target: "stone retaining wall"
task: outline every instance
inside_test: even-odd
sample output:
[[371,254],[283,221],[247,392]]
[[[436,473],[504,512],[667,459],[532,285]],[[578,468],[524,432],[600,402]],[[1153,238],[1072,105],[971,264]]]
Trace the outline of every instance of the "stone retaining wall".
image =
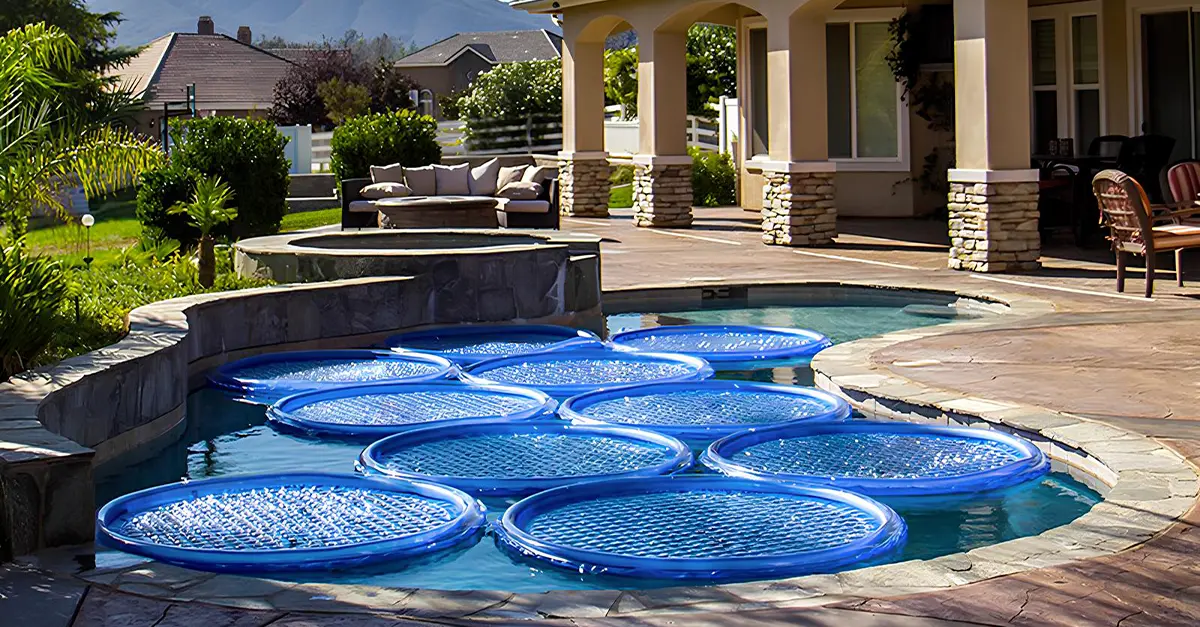
[[[303,285],[288,285],[229,293],[208,294],[160,302],[136,309],[129,315],[130,334],[113,346],[15,377],[0,385],[0,561],[48,547],[91,542],[94,532],[92,463],[131,451],[173,429],[181,421],[192,375],[231,359],[284,347],[336,348],[368,344],[398,330],[428,325],[467,322],[505,322],[516,318],[570,322],[574,317],[599,316],[599,261],[596,255],[574,256],[554,289],[541,290],[534,282],[523,300],[528,317],[515,315],[483,289],[431,288],[430,278],[382,277]],[[569,289],[564,277],[573,277]]]

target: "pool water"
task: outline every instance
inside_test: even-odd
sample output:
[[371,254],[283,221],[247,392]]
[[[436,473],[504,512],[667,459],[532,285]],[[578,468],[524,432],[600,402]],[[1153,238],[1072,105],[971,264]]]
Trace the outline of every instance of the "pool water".
[[[279,431],[266,424],[265,407],[239,402],[214,389],[203,389],[189,396],[187,413],[190,419],[179,438],[145,461],[97,470],[97,503],[103,503],[129,492],[186,478],[201,479],[235,474],[301,471],[352,472],[356,458],[369,441],[317,440],[298,434]],[[1001,491],[967,497],[883,500],[904,517],[910,529],[906,549],[888,561],[931,558],[1038,533],[1078,518],[1099,501],[1098,495],[1065,474],[1053,473],[1033,482]],[[672,583],[578,574],[514,559],[496,547],[490,536],[471,547],[407,564],[394,564],[338,573],[304,573],[298,580],[455,590],[482,589],[518,592],[538,592],[555,589],[628,589],[677,585]],[[710,309],[662,314],[616,314],[606,318],[609,333],[664,324],[711,323],[751,324],[807,328],[823,333],[838,343],[944,321],[905,314],[895,307],[768,307],[764,308]],[[812,371],[802,363],[795,367],[743,373],[721,373],[721,377],[810,385]],[[129,563],[129,555],[105,550],[96,556],[100,567]],[[491,518],[501,514],[507,502],[486,501]]]

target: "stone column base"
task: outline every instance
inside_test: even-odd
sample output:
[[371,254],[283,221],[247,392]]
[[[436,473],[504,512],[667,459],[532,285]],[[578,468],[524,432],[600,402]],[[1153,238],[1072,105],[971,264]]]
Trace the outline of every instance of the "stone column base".
[[563,216],[591,217],[607,217],[609,213],[609,205],[611,185],[610,179],[611,171],[606,154],[586,155],[561,153],[559,165],[560,212]]
[[635,170],[633,187],[634,225],[640,227],[684,228],[691,226],[693,219],[692,160],[689,156],[677,157],[642,157],[635,159]]
[[1037,171],[1013,171],[991,172],[951,170],[949,174],[950,185],[949,202],[949,227],[951,242],[949,265],[950,269],[987,273],[1037,270],[1040,266],[1040,245]]
[[770,245],[795,246],[815,246],[831,244],[837,235],[837,214],[835,196],[834,170],[830,164],[813,164],[815,169],[820,165],[823,171],[763,171],[766,181],[762,217],[763,242]]

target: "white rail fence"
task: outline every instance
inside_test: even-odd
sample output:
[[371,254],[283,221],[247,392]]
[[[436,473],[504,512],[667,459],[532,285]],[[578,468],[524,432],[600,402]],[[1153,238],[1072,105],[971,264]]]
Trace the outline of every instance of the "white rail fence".
[[[559,116],[534,117],[521,120],[496,121],[493,125],[476,125],[474,136],[469,136],[463,121],[443,121],[438,124],[438,139],[445,155],[528,153],[555,153],[562,148],[562,120]],[[688,115],[687,128],[688,146],[732,155],[737,142],[739,108],[737,99],[723,98],[719,104],[713,106],[715,117],[708,119]],[[639,150],[639,124],[637,120],[622,120],[620,106],[606,107],[605,133],[606,149],[610,154],[619,155],[637,154]],[[330,143],[333,133],[315,133],[311,133],[311,170],[315,172],[328,171],[331,156]]]

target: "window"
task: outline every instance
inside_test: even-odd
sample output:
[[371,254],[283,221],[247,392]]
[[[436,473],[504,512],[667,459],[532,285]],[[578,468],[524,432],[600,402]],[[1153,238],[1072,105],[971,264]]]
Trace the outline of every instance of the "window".
[[1101,134],[1100,64],[1098,21],[1095,15],[1073,17],[1071,21],[1073,61],[1072,84],[1073,103],[1075,115],[1075,135],[1080,152],[1086,151],[1093,140]]
[[1057,83],[1057,37],[1055,20],[1051,19],[1033,20],[1031,28],[1033,95],[1034,152],[1047,151],[1051,143],[1058,138],[1059,113]]
[[898,159],[900,155],[900,113],[902,109],[898,88],[887,62],[887,55],[892,46],[887,22],[830,23],[827,27],[827,61],[830,158],[839,159]]
[[766,154],[769,149],[768,69],[767,32],[765,28],[749,30],[749,70],[752,108],[750,114],[752,129],[752,154]]

